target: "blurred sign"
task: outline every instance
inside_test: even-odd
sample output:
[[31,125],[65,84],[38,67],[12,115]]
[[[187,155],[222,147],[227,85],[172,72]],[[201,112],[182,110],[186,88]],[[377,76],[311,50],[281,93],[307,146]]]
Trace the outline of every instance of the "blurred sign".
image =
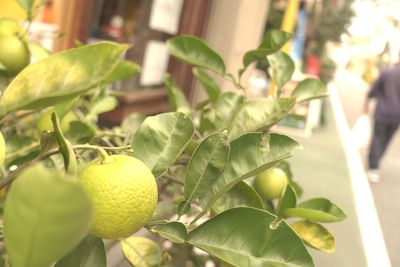
[[156,41],[148,41],[144,57],[141,75],[140,78],[140,85],[146,86],[159,85],[163,83],[164,76],[167,70],[169,58],[169,54],[167,50],[166,42]]
[[152,29],[171,34],[176,34],[178,31],[181,13],[183,4],[183,0],[155,0],[153,3],[151,12],[150,16],[149,27]]

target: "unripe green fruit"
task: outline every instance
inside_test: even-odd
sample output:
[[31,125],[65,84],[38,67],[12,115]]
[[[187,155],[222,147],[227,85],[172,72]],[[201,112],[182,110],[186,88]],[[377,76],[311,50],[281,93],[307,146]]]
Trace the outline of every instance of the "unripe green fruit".
[[29,64],[30,60],[30,53],[26,43],[15,36],[8,37],[0,37],[0,63],[5,67],[7,72],[14,75],[19,72]]
[[[40,134],[44,131],[54,131],[53,125],[51,119],[51,115],[54,110],[55,109],[51,108],[47,110],[46,110],[41,114],[37,124],[37,127]],[[76,116],[73,112],[69,112],[62,118],[60,127],[62,132],[66,132],[69,130],[71,121],[78,120]]]
[[13,19],[9,18],[0,18],[0,38],[7,37],[17,36],[21,36],[24,32],[24,30],[20,23],[17,21]]
[[93,215],[92,224],[90,232],[94,235],[102,238],[111,239],[124,238],[131,235],[143,227],[151,218],[157,205],[158,197],[158,188],[154,177],[150,169],[141,161],[133,157],[126,155],[111,155],[105,160],[100,158],[96,159],[82,168],[79,174],[79,180],[92,203],[93,211]]
[[288,183],[288,178],[285,172],[279,168],[274,167],[264,171],[258,175],[255,179],[254,184],[255,190],[259,193],[261,197],[267,200],[271,200],[277,198],[281,196],[282,192]]

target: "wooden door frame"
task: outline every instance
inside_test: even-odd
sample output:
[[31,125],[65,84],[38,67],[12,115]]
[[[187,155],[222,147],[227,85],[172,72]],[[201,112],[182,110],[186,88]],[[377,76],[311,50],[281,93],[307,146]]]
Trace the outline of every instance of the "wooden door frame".
[[[76,40],[86,42],[89,32],[91,13],[95,0],[70,0],[66,1],[60,0],[55,1],[61,1],[59,7],[62,10],[59,23],[61,32],[69,33],[55,42],[55,51],[63,50],[75,46]],[[102,120],[105,125],[110,125],[119,124],[124,117],[133,112],[140,112],[148,115],[168,111],[169,107],[166,91],[162,86],[160,89],[146,90],[129,93],[119,99],[120,105],[114,110],[102,115]],[[211,4],[211,0],[184,0],[178,34],[185,34],[203,37],[205,32],[209,11]],[[191,100],[194,78],[192,72],[192,67],[187,64],[171,58],[168,69],[177,85],[182,89],[187,97]]]

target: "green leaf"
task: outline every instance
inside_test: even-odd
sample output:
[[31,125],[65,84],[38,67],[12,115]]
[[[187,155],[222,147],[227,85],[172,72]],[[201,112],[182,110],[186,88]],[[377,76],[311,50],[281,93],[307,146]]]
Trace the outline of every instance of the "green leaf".
[[276,211],[276,215],[280,217],[284,217],[283,211],[286,209],[295,207],[297,202],[297,197],[295,192],[293,188],[289,185],[288,184],[285,188],[281,198],[280,198]]
[[182,91],[173,81],[171,75],[167,74],[164,79],[164,84],[167,90],[168,97],[172,112],[173,111],[177,111],[181,112],[185,114],[189,114],[190,112],[190,106],[186,98],[186,97]]
[[237,207],[244,207],[242,206],[264,209],[264,205],[262,200],[255,190],[245,182],[241,181],[241,182],[237,183],[234,187],[219,198],[212,206],[212,211],[218,214],[226,210],[231,209]]
[[268,56],[267,57],[270,67],[272,71],[272,76],[277,85],[278,89],[281,89],[284,84],[288,82],[291,78],[293,74],[295,69],[295,65],[292,59],[285,53],[281,51],[280,51]]
[[121,244],[122,250],[124,254],[128,261],[136,267],[157,267],[161,265],[162,259],[162,254],[161,250],[157,244],[153,241],[147,238],[138,236],[133,236],[121,240]]
[[183,202],[179,203],[178,208],[178,215],[181,216],[188,213],[190,211],[191,207],[191,206],[190,202],[185,201],[181,201]]
[[303,221],[298,221],[291,224],[291,228],[295,231],[298,236],[302,238],[306,245],[308,245],[318,250],[329,253],[334,253],[336,246],[336,242],[334,236],[324,227],[318,223],[312,222],[305,220],[301,220]]
[[226,75],[225,74],[225,66],[223,61],[221,57],[205,43],[200,39],[196,37],[187,35],[183,35],[174,37],[167,40],[167,46],[170,54],[179,59],[187,63],[210,70],[222,76]]
[[108,84],[118,81],[123,80],[136,75],[140,73],[141,69],[141,67],[135,63],[131,61],[125,60],[121,60],[115,68],[108,76],[103,83]]
[[86,116],[86,117],[89,121],[93,121],[97,122],[98,118],[98,115],[112,110],[116,108],[118,105],[118,101],[115,96],[105,95],[98,98],[87,106],[89,112]]
[[61,259],[57,263],[54,267],[95,267],[93,266],[100,267],[106,267],[106,254],[104,244],[101,238],[89,235],[84,239],[81,242],[77,247],[66,256]]
[[202,141],[195,151],[188,165],[186,175],[184,186],[184,191],[185,197],[188,202],[200,198],[206,194],[217,178],[221,175],[225,168],[227,162],[230,149],[227,134],[219,132],[221,133],[216,133],[209,136]]
[[35,63],[29,65],[14,78],[11,83],[6,89],[0,101],[0,113],[5,114],[12,111],[27,109],[37,109],[47,107],[74,97],[92,88],[97,85],[107,77],[119,63],[120,59],[127,48],[127,45],[120,45],[108,42],[99,43],[69,50],[52,55]]
[[285,117],[295,104],[295,98],[260,98],[258,99],[250,100],[244,103],[239,109],[229,124],[228,133],[230,140],[234,139],[247,132],[263,131],[271,127]]
[[293,180],[293,174],[291,170],[290,165],[288,162],[283,160],[284,161],[281,161],[275,166],[283,170],[286,174],[289,180],[289,184],[295,192],[298,198],[299,198],[302,196],[303,190],[300,185]]
[[45,58],[51,55],[51,52],[49,51],[45,48],[39,43],[35,42],[30,42],[29,41],[28,46],[33,63],[34,62]]
[[18,0],[18,2],[23,9],[29,14],[33,13],[32,12],[32,8],[34,3],[34,0]]
[[68,131],[65,134],[66,138],[72,143],[77,144],[81,144],[88,143],[94,138],[96,133],[94,129],[90,126],[80,121],[72,121],[70,124]]
[[184,224],[183,224],[179,222],[168,222],[166,223],[154,226],[148,227],[149,231],[155,234],[157,234],[173,242],[178,243],[184,243],[187,237],[187,230]]
[[122,130],[130,133],[133,134],[137,131],[140,126],[145,119],[146,118],[143,114],[137,113],[132,113],[123,119],[121,126]]
[[22,173],[13,183],[11,189],[8,193],[5,205],[4,224],[4,233],[7,252],[14,267],[46,267],[51,265],[57,260],[72,250],[87,233],[89,227],[91,210],[89,201],[80,185],[74,181],[65,179],[58,173],[54,171],[48,171],[39,165],[35,165]]
[[320,81],[321,80],[310,78],[308,78],[298,83],[296,87],[293,91],[291,95],[291,96],[296,98],[297,102],[309,101],[310,100],[324,97],[328,96],[327,91],[325,84]]
[[166,172],[168,168],[174,164],[177,158],[182,152],[191,139],[194,133],[194,125],[191,118],[180,112],[171,112],[169,113],[163,113],[155,116],[147,117],[135,134],[132,139],[131,146],[134,149],[133,156],[143,161],[152,171],[154,176],[157,178]]
[[61,153],[63,156],[66,173],[73,175],[76,175],[77,171],[77,162],[75,153],[73,149],[72,145],[69,140],[66,139],[61,130],[61,126],[60,126],[58,118],[55,112],[54,111],[51,115],[51,119],[53,124],[55,136],[59,145],[59,149]]
[[230,146],[231,148],[227,165],[223,173],[209,190],[208,194],[200,200],[202,207],[208,207],[217,199],[230,189],[241,180],[251,177],[271,167],[281,160],[292,156],[292,151],[300,145],[297,142],[287,136],[276,134],[248,133],[230,142]]
[[208,96],[212,103],[214,103],[217,101],[219,94],[220,96],[221,91],[219,87],[215,82],[206,72],[199,68],[193,68],[193,73],[196,78],[200,81],[200,83],[205,90],[208,95]]
[[72,110],[74,106],[75,103],[77,102],[78,98],[73,98],[62,102],[60,102],[54,106],[54,110],[59,118],[62,119],[69,113],[74,115],[75,116],[74,112]]
[[322,222],[335,222],[344,220],[347,217],[339,207],[328,200],[323,198],[314,198],[301,203],[295,208],[286,209],[282,212],[288,217],[298,217],[313,221]]
[[283,220],[275,229],[271,228],[271,223],[273,223],[276,217],[265,211],[253,208],[245,207],[241,207],[228,210],[212,218],[189,233],[187,242],[233,265],[243,267],[282,266],[298,266],[305,267],[314,266],[312,259],[303,244],[301,240],[287,224]]
[[278,30],[273,30],[268,32],[266,36],[264,37],[260,46],[255,50],[251,50],[246,53],[243,58],[243,68],[239,72],[239,78],[243,74],[247,67],[252,63],[261,59],[264,59],[267,55],[272,54],[280,50],[283,46],[291,37],[290,33]]
[[293,35],[291,33],[280,30],[271,30],[266,34],[261,43],[259,47],[260,48],[269,49],[273,49],[277,51],[283,47],[290,39]]
[[201,117],[200,126],[200,131],[204,132],[208,130],[224,129],[228,127],[229,123],[236,112],[244,101],[244,97],[238,93],[232,92],[224,92],[219,95],[217,101],[214,105],[213,109],[206,110],[202,113]]

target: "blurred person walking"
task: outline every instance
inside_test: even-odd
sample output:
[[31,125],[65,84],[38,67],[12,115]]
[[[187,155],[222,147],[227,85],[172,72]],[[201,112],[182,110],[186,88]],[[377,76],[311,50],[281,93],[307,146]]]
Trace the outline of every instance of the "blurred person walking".
[[376,183],[380,181],[380,172],[379,168],[380,162],[393,136],[399,127],[400,121],[400,59],[398,62],[382,71],[368,92],[364,105],[364,112],[365,114],[369,113],[369,103],[371,99],[376,99],[377,102],[374,113],[374,118],[372,137],[368,153],[368,175],[370,182]]

